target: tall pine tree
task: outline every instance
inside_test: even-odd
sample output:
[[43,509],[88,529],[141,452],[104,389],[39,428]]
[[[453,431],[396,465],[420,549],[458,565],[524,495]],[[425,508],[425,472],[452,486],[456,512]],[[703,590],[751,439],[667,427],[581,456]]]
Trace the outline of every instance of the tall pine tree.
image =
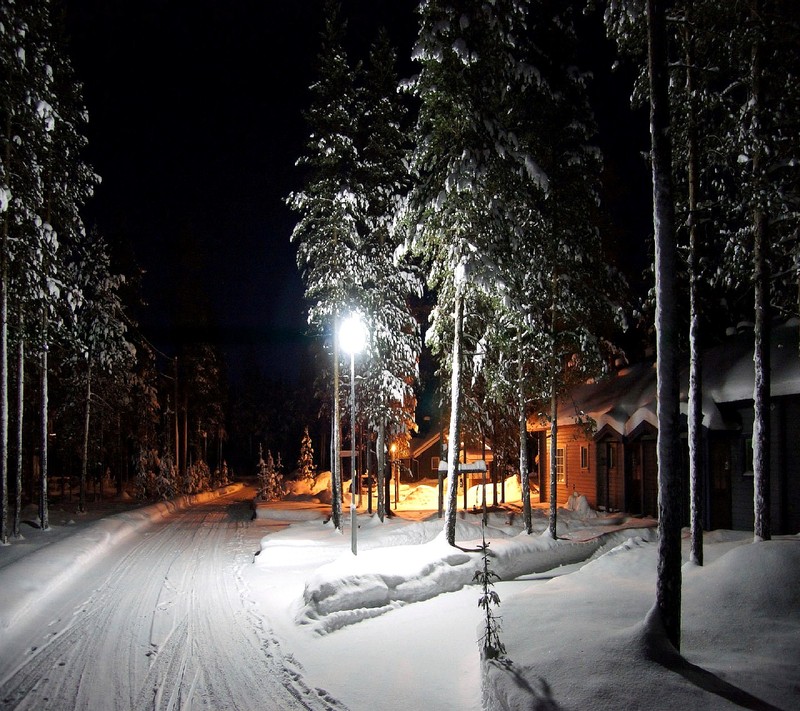
[[413,58],[420,64],[420,71],[409,87],[420,103],[412,162],[415,183],[410,196],[408,220],[411,247],[428,268],[428,285],[437,292],[437,304],[432,313],[428,342],[441,357],[444,371],[450,375],[450,422],[448,436],[448,491],[445,526],[446,540],[454,546],[458,454],[461,438],[462,396],[465,341],[474,345],[480,338],[480,315],[489,312],[491,297],[499,274],[497,266],[508,210],[496,189],[507,181],[507,176],[523,174],[529,181],[540,182],[543,176],[534,160],[520,149],[517,138],[505,121],[511,95],[521,86],[534,79],[520,57],[518,43],[524,33],[527,2],[504,0],[491,4],[468,0],[449,3],[433,1],[420,5],[420,27]]
[[331,343],[334,374],[333,401],[333,437],[332,519],[337,530],[341,530],[341,507],[342,485],[340,461],[340,416],[338,374],[339,359],[336,333],[339,319],[355,304],[361,302],[357,263],[361,259],[359,227],[364,211],[357,167],[357,101],[354,74],[343,47],[345,24],[340,18],[338,6],[328,2],[319,58],[318,78],[311,88],[313,101],[305,117],[311,132],[303,155],[297,163],[305,172],[303,189],[290,195],[287,203],[300,216],[290,238],[297,249],[297,263],[305,284],[305,296],[309,303],[309,325],[316,334],[328,334]]

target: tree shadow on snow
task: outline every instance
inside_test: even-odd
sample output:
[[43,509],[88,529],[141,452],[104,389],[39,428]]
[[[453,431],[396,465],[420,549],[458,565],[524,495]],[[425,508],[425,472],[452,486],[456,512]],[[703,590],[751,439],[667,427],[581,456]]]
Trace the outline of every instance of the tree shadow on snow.
[[644,644],[646,655],[650,660],[679,675],[698,688],[725,699],[742,708],[754,711],[783,711],[783,710],[755,696],[709,671],[686,660],[672,645],[667,639],[655,610],[651,609],[644,623]]
[[[517,669],[511,659],[496,659],[487,663],[494,667],[506,677],[510,678],[517,689],[528,697],[526,701],[526,708],[530,711],[563,711],[562,707],[553,699],[552,690],[548,682],[542,676],[532,680],[530,674],[525,674],[524,670]],[[491,684],[495,703],[501,700],[498,698],[506,696],[502,688],[505,684],[499,683]],[[500,702],[496,707],[501,708],[507,708]]]
[[783,711],[779,708],[728,682],[711,672],[689,662],[681,657],[680,663],[668,668],[684,677],[689,682],[700,688],[723,698],[745,709],[750,709],[754,711]]

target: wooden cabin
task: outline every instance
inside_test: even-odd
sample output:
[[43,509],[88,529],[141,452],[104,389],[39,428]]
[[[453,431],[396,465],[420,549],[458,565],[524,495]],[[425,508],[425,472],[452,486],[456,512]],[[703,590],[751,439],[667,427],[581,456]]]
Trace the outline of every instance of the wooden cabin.
[[[557,443],[557,500],[562,505],[573,492],[585,495],[593,508],[657,516],[658,499],[656,443],[657,437],[655,363],[642,363],[619,371],[601,381],[579,386],[559,407]],[[753,333],[746,328],[703,355],[703,409],[704,475],[706,498],[705,527],[750,530],[753,526],[752,434],[753,426]],[[771,518],[774,533],[800,533],[800,412],[800,351],[797,346],[800,323],[796,320],[772,329],[771,356]],[[549,501],[550,424],[530,419],[528,425],[538,457],[541,501]],[[682,432],[680,465],[685,479],[685,519],[688,523],[688,452],[686,424],[688,372],[682,372],[680,397]]]
[[[401,477],[416,481],[432,478],[438,478],[440,462],[443,460],[442,435],[439,431],[424,438],[412,438],[409,443],[408,450],[402,460]],[[462,449],[459,460],[466,463],[473,463],[480,460],[485,461],[489,467],[493,459],[491,445],[487,444],[478,446],[471,444]]]

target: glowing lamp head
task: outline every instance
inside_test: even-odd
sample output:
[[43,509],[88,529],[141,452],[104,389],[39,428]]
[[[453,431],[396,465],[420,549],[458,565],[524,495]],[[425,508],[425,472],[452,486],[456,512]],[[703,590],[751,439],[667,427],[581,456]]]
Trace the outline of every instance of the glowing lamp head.
[[358,314],[353,314],[341,323],[339,331],[339,341],[342,348],[345,352],[354,355],[364,350],[367,340],[367,331],[366,326]]

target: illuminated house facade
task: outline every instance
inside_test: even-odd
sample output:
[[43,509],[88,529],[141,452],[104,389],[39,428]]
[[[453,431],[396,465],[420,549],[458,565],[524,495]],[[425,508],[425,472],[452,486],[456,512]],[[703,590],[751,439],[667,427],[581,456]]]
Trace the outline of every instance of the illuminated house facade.
[[[557,448],[557,500],[563,504],[572,492],[585,495],[592,507],[652,515],[657,515],[657,465],[656,372],[654,363],[643,363],[624,369],[599,382],[577,387],[560,406]],[[704,354],[702,403],[704,440],[705,527],[710,528],[753,529],[752,433],[753,429],[753,331],[744,330]],[[800,532],[800,352],[798,345],[799,321],[794,321],[773,329],[771,344],[771,515],[773,532],[793,534]],[[548,424],[529,420],[541,481],[540,500],[549,501],[550,434]],[[687,372],[681,374],[682,468],[685,482],[686,518],[688,523],[688,447],[686,442]],[[591,429],[575,422],[580,413],[594,421]]]
[[[423,439],[412,439],[408,451],[403,459],[403,478],[407,477],[414,480],[437,478],[439,471],[439,465],[442,458],[442,434],[437,432]],[[491,446],[487,444],[479,447],[469,445],[461,451],[460,461],[470,463],[483,459],[489,467],[493,459]]]

